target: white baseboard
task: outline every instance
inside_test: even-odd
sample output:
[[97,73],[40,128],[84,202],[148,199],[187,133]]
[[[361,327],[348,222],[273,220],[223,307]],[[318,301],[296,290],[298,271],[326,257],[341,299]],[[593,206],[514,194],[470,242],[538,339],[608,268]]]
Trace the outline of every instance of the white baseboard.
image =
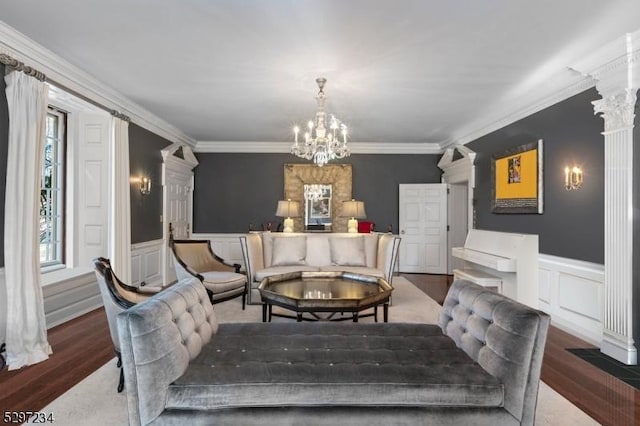
[[551,315],[552,324],[599,347],[602,342],[602,319],[604,284],[604,265],[543,254],[539,254],[539,308]]

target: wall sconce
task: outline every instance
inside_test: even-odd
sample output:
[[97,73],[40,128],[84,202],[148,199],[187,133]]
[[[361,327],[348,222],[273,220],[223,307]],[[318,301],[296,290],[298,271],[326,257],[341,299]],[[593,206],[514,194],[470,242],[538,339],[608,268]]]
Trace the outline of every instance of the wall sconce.
[[150,178],[145,176],[140,176],[139,181],[140,187],[139,187],[141,195],[149,195],[151,191],[151,180]]
[[565,186],[566,190],[571,190],[578,189],[582,186],[583,180],[583,173],[582,169],[578,166],[573,166],[572,168],[568,167],[565,167]]

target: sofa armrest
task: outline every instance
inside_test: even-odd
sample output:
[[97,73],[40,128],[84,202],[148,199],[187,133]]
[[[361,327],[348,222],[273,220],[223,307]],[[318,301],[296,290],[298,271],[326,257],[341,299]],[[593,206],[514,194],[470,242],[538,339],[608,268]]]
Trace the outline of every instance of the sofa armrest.
[[245,267],[247,278],[249,285],[255,281],[255,272],[264,268],[264,262],[262,236],[258,233],[250,233],[240,237],[241,246]]
[[396,266],[401,238],[399,236],[391,234],[380,234],[378,243],[377,262],[377,269],[383,271],[385,280],[386,280],[391,284],[393,275]]
[[439,324],[443,332],[485,370],[505,384],[504,408],[524,425],[534,425],[535,411],[542,362],[550,318],[548,314],[517,302],[503,295],[466,280],[455,280],[447,293],[439,319]]
[[145,301],[119,314],[117,320],[129,415],[129,423],[133,425],[148,424],[158,417],[164,411],[169,385],[183,375],[189,364],[200,352],[203,346],[209,342],[218,329],[218,323],[205,287],[195,279],[181,281]]

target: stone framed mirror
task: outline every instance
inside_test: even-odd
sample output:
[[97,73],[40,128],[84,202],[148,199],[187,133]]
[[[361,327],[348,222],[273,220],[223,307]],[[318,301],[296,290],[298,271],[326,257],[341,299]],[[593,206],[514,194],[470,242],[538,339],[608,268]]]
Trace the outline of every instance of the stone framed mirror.
[[304,232],[310,219],[313,225],[313,218],[307,218],[307,206],[314,207],[306,203],[304,193],[305,185],[322,185],[330,186],[330,203],[322,202],[323,206],[318,203],[315,207],[325,207],[329,210],[323,213],[316,209],[314,216],[323,215],[330,218],[331,223],[330,228],[332,232],[347,232],[347,218],[341,217],[343,201],[352,200],[352,168],[350,164],[325,165],[321,167],[309,164],[284,164],[284,199],[289,199],[299,201],[301,206],[305,206],[305,215],[294,219],[294,232]]
[[328,184],[304,184],[303,188],[304,204],[304,221],[305,229],[319,229],[324,230],[331,229],[332,221],[336,219],[332,215],[331,209],[332,205],[332,185]]

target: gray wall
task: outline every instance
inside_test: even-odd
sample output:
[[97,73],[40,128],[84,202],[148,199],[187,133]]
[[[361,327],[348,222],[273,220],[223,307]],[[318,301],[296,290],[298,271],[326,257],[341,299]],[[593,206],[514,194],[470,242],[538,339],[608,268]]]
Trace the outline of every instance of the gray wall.
[[163,235],[160,219],[162,212],[162,187],[161,182],[162,160],[161,150],[168,146],[171,142],[131,122],[129,128],[130,160],[130,176],[135,177],[143,175],[151,178],[152,183],[151,194],[143,196],[139,190],[139,185],[131,184],[131,240],[132,244],[161,239]]
[[[591,89],[474,141],[466,145],[478,153],[476,164],[476,208],[478,228],[500,231],[538,234],[540,238],[540,253],[604,264],[604,158],[603,119],[594,115],[592,101],[600,98],[596,90]],[[491,212],[491,156],[522,144],[533,142],[539,139],[544,139],[544,211],[543,215],[531,214],[495,214]],[[564,187],[564,167],[575,163],[582,165],[584,172],[584,185],[579,191],[567,191]]]
[[[0,267],[4,267],[4,210],[5,196],[6,176],[7,166],[8,144],[8,130],[9,122],[8,107],[5,92],[6,86],[4,78],[0,78],[0,204],[0,239],[3,243],[0,246]],[[0,63],[0,76],[4,76],[5,70],[5,66]]]
[[[309,164],[289,154],[240,154],[198,153],[199,164],[195,171],[194,210],[194,232],[202,233],[247,232],[250,223],[257,229],[269,222],[277,224],[283,221],[275,216],[277,201],[284,197],[284,165],[298,163]],[[436,166],[441,155],[391,155],[355,154],[338,162],[352,164],[352,197],[365,202],[367,219],[376,223],[376,230],[386,231],[390,224],[396,233],[398,229],[398,183],[438,183],[442,172]]]

